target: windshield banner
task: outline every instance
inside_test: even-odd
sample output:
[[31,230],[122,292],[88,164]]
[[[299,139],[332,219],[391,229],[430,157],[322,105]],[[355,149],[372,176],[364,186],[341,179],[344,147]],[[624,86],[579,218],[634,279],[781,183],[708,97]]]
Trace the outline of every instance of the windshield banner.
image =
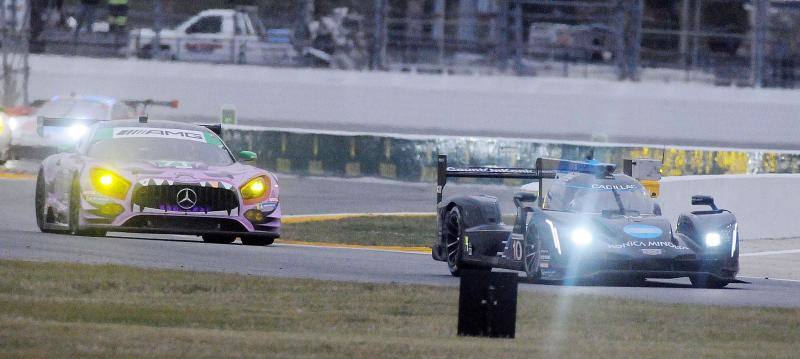
[[178,129],[160,128],[127,127],[126,127],[122,127],[118,128],[114,128],[112,138],[159,138],[180,139],[201,142],[206,142],[203,132],[199,131]]

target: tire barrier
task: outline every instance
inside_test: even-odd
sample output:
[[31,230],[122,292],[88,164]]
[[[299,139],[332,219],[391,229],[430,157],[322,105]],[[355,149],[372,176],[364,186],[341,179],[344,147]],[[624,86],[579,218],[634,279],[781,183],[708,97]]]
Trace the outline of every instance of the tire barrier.
[[777,151],[676,147],[653,147],[649,146],[599,143],[560,143],[548,141],[517,139],[500,139],[476,137],[390,135],[260,128],[234,125],[224,128],[223,137],[232,151],[249,150],[258,153],[257,166],[282,173],[310,176],[375,177],[408,181],[434,182],[435,178],[435,160],[438,153],[447,154],[449,162],[454,166],[480,166],[493,165],[511,167],[532,167],[539,156],[581,161],[591,152],[596,160],[621,166],[625,158],[655,158],[663,161],[662,174],[666,176],[771,173],[800,173],[800,151]]

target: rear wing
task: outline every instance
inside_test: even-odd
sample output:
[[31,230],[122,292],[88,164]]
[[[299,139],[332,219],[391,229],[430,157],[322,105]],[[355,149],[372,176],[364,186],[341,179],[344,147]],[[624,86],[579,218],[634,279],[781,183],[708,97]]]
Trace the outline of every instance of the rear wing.
[[560,173],[582,173],[593,174],[597,176],[606,176],[612,174],[616,169],[616,165],[591,161],[583,162],[545,158],[537,158],[534,168],[477,167],[457,168],[447,166],[447,155],[439,155],[437,159],[437,205],[443,201],[443,191],[449,177],[483,178],[523,179],[538,180],[539,184],[539,202],[541,206],[543,188],[542,179],[554,179]]
[[[514,168],[492,167],[471,167],[463,168],[449,167],[447,164],[447,155],[438,155],[437,162],[437,205],[442,202],[443,196],[443,190],[447,183],[447,178],[498,178],[539,180],[543,179],[556,177],[558,171],[550,170],[541,170],[543,158],[539,158],[536,162],[536,168]],[[540,180],[539,187],[541,194],[542,185]]]
[[164,101],[160,101],[149,99],[145,100],[124,100],[123,102],[127,105],[134,108],[141,113],[146,113],[147,108],[150,106],[156,106],[174,108],[179,108],[179,100]]

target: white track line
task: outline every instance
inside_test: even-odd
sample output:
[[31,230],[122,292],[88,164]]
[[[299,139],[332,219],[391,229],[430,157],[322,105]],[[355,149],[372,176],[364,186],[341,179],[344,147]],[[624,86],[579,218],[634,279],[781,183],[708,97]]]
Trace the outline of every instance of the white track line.
[[776,255],[789,254],[800,253],[800,249],[792,249],[792,250],[770,251],[759,252],[747,253],[740,254],[741,257],[762,256]]
[[800,283],[800,280],[788,279],[775,278],[767,277],[760,277],[742,276],[737,276],[737,278],[752,279],[762,279],[778,281],[782,281]]

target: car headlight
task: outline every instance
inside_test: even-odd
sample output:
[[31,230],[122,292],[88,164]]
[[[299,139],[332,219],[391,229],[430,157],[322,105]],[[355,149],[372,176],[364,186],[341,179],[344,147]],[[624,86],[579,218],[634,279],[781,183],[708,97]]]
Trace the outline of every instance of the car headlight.
[[551,232],[553,242],[556,249],[559,255],[561,255],[560,239],[559,238],[557,229],[552,221],[546,218],[545,223],[548,225]]
[[[8,127],[11,132],[16,131],[16,128],[17,130],[19,124],[17,119],[15,118],[10,118],[8,121]],[[2,132],[1,130],[0,132]]]
[[707,247],[716,247],[720,245],[721,243],[721,237],[719,233],[715,232],[710,232],[705,235],[705,243]]
[[107,196],[122,200],[126,198],[128,192],[132,184],[127,180],[118,175],[112,171],[104,169],[95,168],[90,171],[90,176],[91,182],[95,190],[100,193]]
[[258,199],[264,197],[268,193],[269,187],[268,180],[264,177],[257,177],[252,179],[239,189],[243,199],[247,200]]
[[5,125],[4,116],[0,116],[0,135],[3,134],[4,130],[5,130],[4,125]]
[[571,239],[573,243],[579,246],[585,246],[591,243],[593,239],[592,233],[587,230],[583,228],[578,228],[573,230],[571,234]]
[[87,126],[83,124],[77,123],[78,124],[74,124],[68,128],[67,132],[71,139],[75,141],[79,140],[81,138],[88,132],[88,128]]

